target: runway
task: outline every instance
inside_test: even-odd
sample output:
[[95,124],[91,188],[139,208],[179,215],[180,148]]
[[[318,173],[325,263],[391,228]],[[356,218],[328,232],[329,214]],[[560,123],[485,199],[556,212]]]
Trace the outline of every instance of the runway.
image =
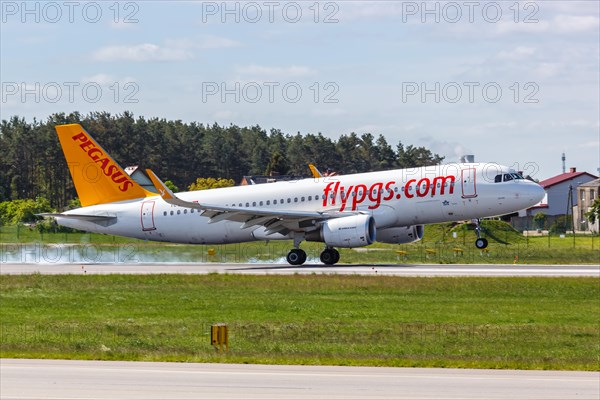
[[416,400],[445,399],[548,399],[600,399],[600,375],[596,372],[580,372],[446,369],[296,366],[126,362],[1,359],[0,364],[0,393],[3,400],[49,400],[62,399],[67,400],[152,399],[278,399],[412,399]]
[[412,264],[368,265],[339,264],[334,266],[327,266],[320,264],[308,264],[301,266],[293,266],[286,264],[261,264],[257,263],[245,264],[206,263],[202,264],[192,263],[140,263],[122,264],[118,263],[78,264],[23,264],[1,263],[0,268],[0,274],[30,274],[34,273],[47,274],[202,274],[217,273],[267,275],[304,274],[350,274],[373,275],[408,276],[532,276],[555,277],[600,277],[600,266],[588,265],[528,265],[496,264],[454,264],[450,265],[428,264]]

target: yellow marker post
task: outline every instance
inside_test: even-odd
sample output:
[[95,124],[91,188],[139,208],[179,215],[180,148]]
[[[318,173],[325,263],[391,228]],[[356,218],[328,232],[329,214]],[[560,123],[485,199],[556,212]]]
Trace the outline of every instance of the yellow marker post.
[[217,324],[211,325],[211,345],[219,349],[219,352],[223,353],[223,347],[225,347],[227,353],[229,348],[228,335],[228,325],[221,323]]

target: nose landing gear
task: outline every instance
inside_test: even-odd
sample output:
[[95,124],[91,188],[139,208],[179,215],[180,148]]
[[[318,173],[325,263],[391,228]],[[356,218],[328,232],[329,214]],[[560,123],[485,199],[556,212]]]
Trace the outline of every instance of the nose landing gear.
[[487,247],[488,245],[488,240],[484,238],[481,237],[481,233],[480,220],[479,218],[472,220],[475,224],[475,229],[477,237],[477,238],[475,242],[475,246],[479,249],[483,249]]

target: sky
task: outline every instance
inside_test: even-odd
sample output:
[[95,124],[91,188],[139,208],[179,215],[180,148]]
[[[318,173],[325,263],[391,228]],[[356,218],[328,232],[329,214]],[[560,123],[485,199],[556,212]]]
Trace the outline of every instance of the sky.
[[108,111],[112,113],[133,112],[135,116],[154,117],[191,122],[281,129],[285,133],[320,133],[333,139],[352,132],[382,134],[394,148],[399,142],[426,147],[455,163],[463,154],[474,154],[477,162],[491,161],[510,166],[540,180],[562,173],[561,153],[566,154],[566,166],[597,175],[600,164],[600,1],[511,1],[280,1],[222,2],[102,1],[42,2],[2,1],[0,40],[1,119],[21,116],[29,121],[44,120],[53,113]]

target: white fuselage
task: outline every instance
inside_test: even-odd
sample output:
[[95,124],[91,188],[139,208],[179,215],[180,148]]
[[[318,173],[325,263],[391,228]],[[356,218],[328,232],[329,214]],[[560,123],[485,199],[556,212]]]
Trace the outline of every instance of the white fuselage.
[[[489,163],[453,164],[418,168],[337,176],[179,193],[178,197],[187,201],[238,208],[263,209],[273,211],[335,211],[344,212],[359,211],[373,215],[377,229],[464,220],[511,213],[535,205],[543,196],[544,190],[534,182],[522,179],[497,182],[497,175],[510,174],[509,168]],[[212,223],[197,210],[168,204],[159,196],[91,206],[69,211],[64,214],[115,215],[116,219],[110,223],[101,224],[88,221],[57,217],[59,224],[82,230],[157,241],[202,244],[232,243],[266,239],[290,239],[289,235],[277,234],[265,237],[263,226],[254,226],[242,229],[243,222],[225,220]]]

